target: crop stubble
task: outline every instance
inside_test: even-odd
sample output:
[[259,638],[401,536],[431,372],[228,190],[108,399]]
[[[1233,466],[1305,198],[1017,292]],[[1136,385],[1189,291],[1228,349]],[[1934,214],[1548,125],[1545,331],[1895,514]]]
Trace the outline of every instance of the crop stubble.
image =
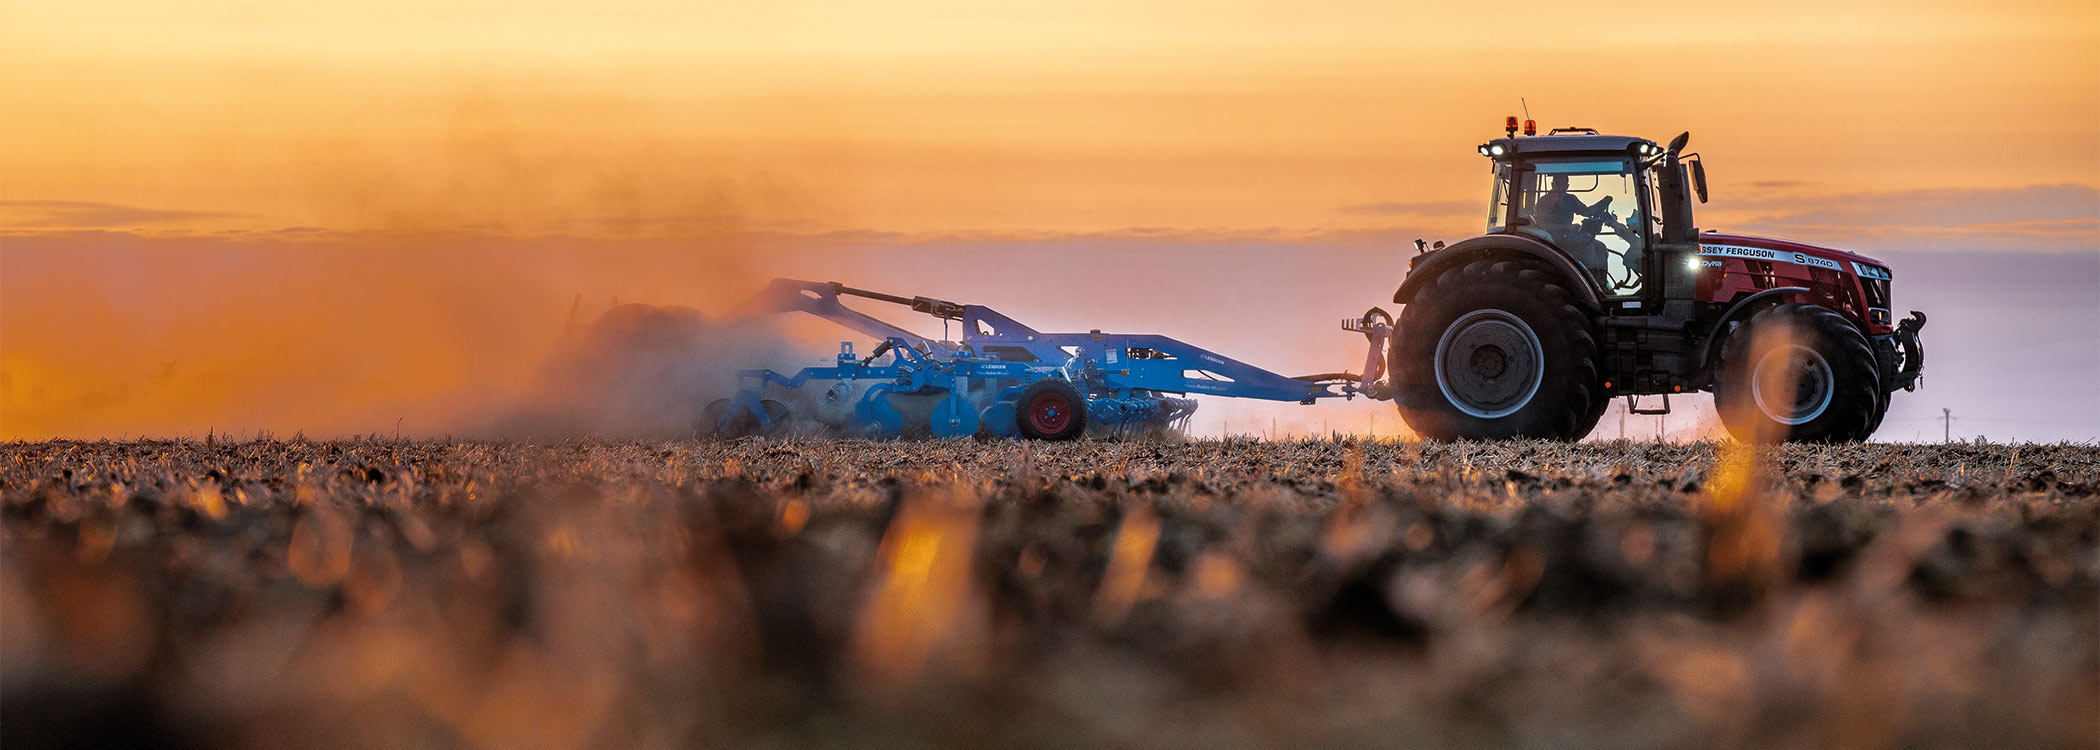
[[1205,441],[1080,443],[783,441],[563,444],[263,441],[10,444],[1,449],[0,744],[26,748],[54,738],[175,739],[210,746],[680,747],[697,745],[968,746],[2091,746],[2100,740],[2100,450],[2090,446],[1785,446],[1758,452],[1726,445]]

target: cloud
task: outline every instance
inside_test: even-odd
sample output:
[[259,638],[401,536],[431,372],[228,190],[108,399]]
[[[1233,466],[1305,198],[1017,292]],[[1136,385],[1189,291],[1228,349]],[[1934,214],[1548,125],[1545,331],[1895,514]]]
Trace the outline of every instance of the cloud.
[[47,200],[0,200],[0,225],[15,228],[66,228],[81,229],[131,227],[212,219],[240,218],[246,215],[233,213],[158,209],[98,202]]

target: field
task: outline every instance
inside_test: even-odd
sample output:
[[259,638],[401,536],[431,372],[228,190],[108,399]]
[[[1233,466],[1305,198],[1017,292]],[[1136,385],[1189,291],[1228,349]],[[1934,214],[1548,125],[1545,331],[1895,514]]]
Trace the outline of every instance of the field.
[[2100,729],[2100,447],[1863,445],[1751,450],[1720,444],[1148,441],[898,443],[751,440],[638,444],[254,441],[9,444],[0,451],[0,745],[275,747],[1599,747],[2094,747]]

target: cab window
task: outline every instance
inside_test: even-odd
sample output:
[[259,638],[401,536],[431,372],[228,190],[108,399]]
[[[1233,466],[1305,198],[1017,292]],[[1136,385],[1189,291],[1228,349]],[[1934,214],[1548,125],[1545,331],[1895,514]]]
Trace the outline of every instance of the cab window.
[[1640,194],[1631,163],[1625,159],[1589,158],[1542,159],[1534,161],[1528,178],[1522,181],[1516,203],[1533,234],[1554,244],[1584,266],[1603,290],[1614,297],[1638,294],[1642,283],[1640,266],[1645,246]]

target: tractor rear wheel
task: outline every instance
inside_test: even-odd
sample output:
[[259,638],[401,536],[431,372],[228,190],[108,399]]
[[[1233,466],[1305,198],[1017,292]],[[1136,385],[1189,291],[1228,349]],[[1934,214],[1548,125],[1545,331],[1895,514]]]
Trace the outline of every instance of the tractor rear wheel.
[[1087,415],[1085,394],[1065,380],[1046,378],[1027,386],[1015,401],[1015,417],[1019,433],[1026,438],[1055,441],[1076,439],[1085,432]]
[[1489,259],[1443,272],[1406,307],[1389,352],[1400,415],[1418,435],[1436,439],[1581,439],[1595,426],[1606,402],[1599,373],[1597,347],[1589,319],[1556,272],[1521,261]]
[[1737,439],[1752,442],[1851,442],[1865,439],[1878,423],[1885,397],[1879,392],[1879,371],[1868,340],[1852,323],[1834,311],[1814,304],[1788,303],[1759,312],[1730,334],[1724,345],[1715,390],[1716,403],[1724,425]]

